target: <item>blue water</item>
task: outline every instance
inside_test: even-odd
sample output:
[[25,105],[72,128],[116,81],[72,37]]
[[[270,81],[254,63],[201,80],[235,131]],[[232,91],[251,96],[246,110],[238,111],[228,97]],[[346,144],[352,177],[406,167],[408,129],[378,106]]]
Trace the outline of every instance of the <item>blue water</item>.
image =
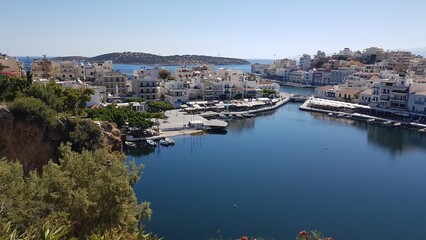
[[[130,76],[133,72],[133,70],[142,68],[151,69],[156,66],[150,65],[142,65],[122,64],[114,64],[112,69],[120,71]],[[236,70],[241,70],[246,73],[250,73],[251,71],[251,65],[216,65],[215,67],[215,71],[216,71],[220,68],[224,68]],[[32,70],[31,69],[31,63],[34,59],[38,59],[43,57],[32,56],[30,57],[24,56],[18,56],[17,59],[25,64],[28,71]],[[257,63],[266,64],[270,64],[274,61],[270,59],[246,59],[252,64]],[[168,65],[166,66],[159,66],[171,71],[173,73],[174,73],[176,68],[181,67],[179,66],[172,65]],[[195,67],[195,65],[188,65],[188,67]],[[47,58],[51,58],[53,57],[49,57]]]
[[[133,73],[133,70],[142,68],[151,69],[155,67],[156,66],[150,65],[141,65],[121,64],[114,64],[113,67],[114,70],[117,70],[129,75]],[[251,65],[215,65],[215,71],[216,71],[220,68],[225,68],[235,70],[241,70],[246,73],[250,73],[251,71]],[[159,66],[157,67],[164,68],[170,70],[173,75],[175,71],[175,70],[181,66],[170,65],[166,65],[164,66]],[[187,67],[195,67],[195,65],[187,65]]]
[[220,236],[233,239],[243,235],[264,237],[270,239],[293,239],[299,231],[317,229],[335,239],[421,239],[426,233],[426,137],[413,132],[339,119],[332,119],[327,116],[298,111],[298,104],[290,103],[273,112],[251,119],[230,122],[227,135],[184,136],[175,138],[176,145],[168,148],[160,147],[150,152],[146,150],[133,157],[137,163],[146,164],[141,181],[134,188],[140,201],[151,201],[154,212],[152,220],[146,224],[148,229],[168,239],[206,239]]
[[[156,66],[150,65],[142,65],[122,64],[114,64],[113,68],[129,75],[133,73],[133,70],[142,68],[151,69]],[[225,68],[235,70],[241,70],[246,73],[250,73],[251,71],[251,65],[215,65],[215,71],[216,71],[220,68]],[[257,63],[266,64],[270,64],[274,61],[270,59],[246,59],[252,64]],[[169,70],[173,73],[174,73],[176,68],[180,67],[181,66],[170,65],[162,66],[158,65],[158,67],[163,67],[168,70]],[[189,67],[195,67],[195,65],[186,65]]]

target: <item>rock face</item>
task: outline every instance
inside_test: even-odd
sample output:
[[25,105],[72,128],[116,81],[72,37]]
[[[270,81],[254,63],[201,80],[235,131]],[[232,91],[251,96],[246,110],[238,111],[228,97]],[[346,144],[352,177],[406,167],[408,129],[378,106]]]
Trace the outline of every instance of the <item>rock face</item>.
[[[60,153],[58,148],[62,140],[62,134],[57,129],[41,126],[36,123],[29,123],[16,120],[11,112],[5,106],[0,106],[0,158],[4,157],[8,160],[15,161],[19,161],[23,166],[25,175],[27,174],[32,170],[40,170],[51,158],[54,162],[58,162]],[[122,151],[122,144],[120,131],[112,126],[111,123],[101,122],[97,125],[101,126],[103,138],[102,146],[108,149],[109,152],[116,151]]]

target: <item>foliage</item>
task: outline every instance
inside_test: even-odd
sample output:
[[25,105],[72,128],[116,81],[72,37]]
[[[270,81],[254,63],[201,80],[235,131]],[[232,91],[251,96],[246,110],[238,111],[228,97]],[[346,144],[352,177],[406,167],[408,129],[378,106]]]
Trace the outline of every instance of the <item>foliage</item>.
[[124,101],[127,102],[144,102],[146,101],[142,98],[125,98]]
[[34,84],[28,89],[27,94],[29,96],[41,99],[44,102],[49,106],[58,112],[64,112],[73,114],[77,114],[81,113],[86,106],[86,102],[90,100],[93,93],[94,95],[94,90],[88,88],[84,89],[64,88],[54,82],[51,82],[45,85],[43,84]]
[[271,97],[269,96],[274,95],[276,94],[275,90],[269,89],[265,89],[262,91],[263,97]]
[[56,121],[56,114],[54,110],[47,106],[39,99],[28,97],[16,98],[13,102],[8,103],[8,108],[13,114],[16,119],[23,121],[34,123],[41,125],[53,126]]
[[127,123],[131,126],[137,127],[145,129],[153,125],[153,122],[149,119],[154,118],[164,118],[164,115],[160,113],[156,113],[136,112],[132,111],[129,107],[117,107],[113,104],[104,108],[96,109],[86,109],[87,116],[93,119],[111,122],[116,124],[120,128]]
[[11,223],[10,229],[15,229],[17,233],[24,233],[29,230],[38,235],[46,233],[45,223],[53,223],[57,226],[69,226],[68,237],[83,237],[88,236],[93,232],[101,234],[115,231],[119,234],[137,234],[137,225],[140,219],[149,219],[152,213],[147,202],[138,205],[132,186],[139,177],[143,166],[129,165],[123,164],[125,156],[117,152],[109,155],[105,150],[101,149],[94,152],[84,151],[80,154],[72,151],[70,145],[60,147],[63,157],[60,165],[51,162],[43,168],[43,174],[32,173],[24,180],[21,164],[11,162],[0,161],[0,201],[1,205],[0,216],[0,223]]
[[22,96],[24,92],[28,89],[31,84],[28,79],[19,78],[6,76],[0,74],[0,101],[11,101],[15,99],[17,97],[21,95]]
[[149,111],[152,112],[163,112],[165,111],[174,109],[172,105],[171,104],[164,101],[152,101],[147,103],[149,107]]
[[171,76],[171,72],[169,70],[163,69],[159,71],[159,77],[164,80],[169,79]]
[[304,230],[300,232],[296,238],[296,240],[333,240],[333,238],[329,237],[324,237],[320,232],[316,230],[309,232],[308,232],[305,230]]
[[79,152],[86,150],[92,151],[101,148],[102,136],[102,132],[99,126],[94,122],[90,120],[72,119],[61,119],[64,124],[58,126],[63,134],[63,138],[62,142],[71,144],[72,151]]
[[[78,238],[72,237],[67,237],[70,229],[68,225],[62,225],[52,224],[50,221],[44,224],[42,232],[34,232],[31,228],[26,230],[22,233],[18,233],[16,229],[11,229],[11,223],[1,224],[0,222],[0,239],[3,240],[23,240],[21,239],[30,240],[36,240],[40,239],[49,240],[78,240]],[[118,228],[112,229],[104,233],[100,234],[93,233],[86,237],[86,239],[93,240],[160,240],[162,239],[150,232],[146,234],[144,227],[143,227],[134,233],[124,232],[120,231]]]

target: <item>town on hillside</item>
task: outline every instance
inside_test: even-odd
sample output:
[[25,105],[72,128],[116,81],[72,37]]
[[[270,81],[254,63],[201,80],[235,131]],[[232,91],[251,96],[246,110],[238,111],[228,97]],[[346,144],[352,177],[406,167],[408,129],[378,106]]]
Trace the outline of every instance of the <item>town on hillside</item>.
[[[104,106],[112,102],[125,102],[125,98],[138,98],[147,101],[166,101],[176,108],[194,101],[212,101],[216,100],[225,101],[235,99],[248,99],[278,96],[279,90],[279,84],[300,87],[315,87],[315,97],[359,104],[376,108],[412,113],[421,116],[426,113],[426,59],[421,56],[415,55],[408,51],[388,51],[375,47],[371,47],[360,51],[352,51],[348,47],[330,56],[319,50],[313,57],[307,54],[303,54],[298,61],[290,59],[282,59],[276,60],[271,64],[260,64],[256,63],[251,66],[251,73],[246,73],[241,70],[234,70],[221,68],[215,71],[214,65],[208,65],[192,67],[180,66],[173,73],[166,69],[158,67],[134,69],[133,74],[129,75],[113,70],[113,61],[89,62],[85,60],[51,60],[47,58],[34,59],[28,66],[24,66],[16,59],[1,54],[0,63],[4,68],[1,73],[21,77],[25,76],[26,72],[32,74],[33,83],[46,83],[52,80],[64,87],[83,88],[94,88],[95,93],[91,101],[87,103],[87,107]],[[144,111],[143,107],[137,109]]]

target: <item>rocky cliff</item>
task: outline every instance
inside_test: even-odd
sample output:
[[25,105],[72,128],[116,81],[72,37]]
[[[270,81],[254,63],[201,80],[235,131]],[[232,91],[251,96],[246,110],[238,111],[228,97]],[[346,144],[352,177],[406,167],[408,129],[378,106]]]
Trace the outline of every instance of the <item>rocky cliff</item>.
[[[37,169],[39,170],[51,159],[57,163],[60,155],[58,148],[63,139],[64,134],[58,130],[63,128],[56,128],[41,126],[36,123],[30,123],[16,120],[11,112],[5,106],[0,106],[0,156],[12,161],[20,161],[23,166],[25,175],[31,170]],[[122,151],[122,144],[120,131],[107,122],[97,122],[102,131],[102,138],[101,146],[108,149],[109,152],[116,151]],[[63,124],[59,120],[57,124]]]

